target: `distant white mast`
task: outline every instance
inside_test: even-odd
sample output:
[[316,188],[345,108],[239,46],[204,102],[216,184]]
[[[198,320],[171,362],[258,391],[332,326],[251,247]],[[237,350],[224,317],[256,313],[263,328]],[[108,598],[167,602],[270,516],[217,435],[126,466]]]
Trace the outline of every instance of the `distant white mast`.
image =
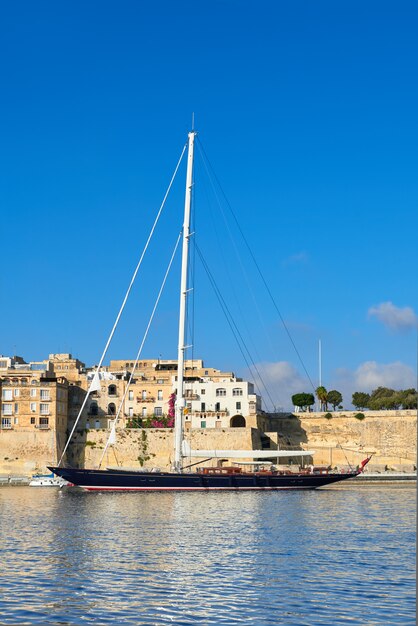
[[175,407],[174,450],[174,457],[173,470],[179,472],[182,468],[182,456],[183,422],[183,413],[185,405],[184,388],[184,360],[186,347],[185,343],[186,325],[186,316],[188,263],[189,244],[190,232],[190,218],[193,176],[194,145],[194,141],[196,133],[193,131],[188,134],[188,150],[184,218],[183,233],[180,301],[178,348],[177,389],[177,395]]
[[[319,339],[318,349],[319,353],[318,355],[319,361],[319,385],[321,388],[322,384],[322,352],[321,339]],[[318,408],[320,412],[323,408],[322,403],[323,402],[318,399]]]
[[321,339],[319,339],[319,386],[322,386],[322,354],[321,347],[322,349],[321,343]]

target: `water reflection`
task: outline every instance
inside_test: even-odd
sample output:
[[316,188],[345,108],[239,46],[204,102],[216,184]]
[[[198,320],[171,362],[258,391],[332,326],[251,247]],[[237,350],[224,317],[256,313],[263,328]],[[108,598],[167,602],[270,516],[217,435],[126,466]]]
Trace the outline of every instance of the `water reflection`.
[[124,622],[130,624],[279,624],[316,626],[334,624],[407,625],[414,623],[415,488],[389,487],[374,489],[356,488],[307,492],[246,493],[88,494],[73,490],[14,488],[0,489],[2,596],[0,604],[0,622],[4,624],[68,624]]

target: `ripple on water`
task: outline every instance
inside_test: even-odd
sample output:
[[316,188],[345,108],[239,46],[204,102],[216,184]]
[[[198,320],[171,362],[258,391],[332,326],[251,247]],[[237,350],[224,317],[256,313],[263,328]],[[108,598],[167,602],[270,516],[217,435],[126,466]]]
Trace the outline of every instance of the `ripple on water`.
[[0,520],[2,530],[0,624],[103,624],[118,623],[151,625],[182,624],[232,625],[237,624],[316,626],[364,624],[371,626],[407,626],[414,624],[415,598],[415,493],[413,488],[343,489],[311,492],[175,494],[90,494],[72,490],[43,489],[41,502],[38,490],[21,487],[0,490]]

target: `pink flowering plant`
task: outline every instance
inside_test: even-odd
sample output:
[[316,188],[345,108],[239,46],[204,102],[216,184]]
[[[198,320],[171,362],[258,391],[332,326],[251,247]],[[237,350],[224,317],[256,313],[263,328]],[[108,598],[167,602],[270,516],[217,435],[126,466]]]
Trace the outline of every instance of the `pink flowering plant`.
[[173,428],[175,420],[175,404],[176,394],[172,393],[170,396],[168,404],[168,412],[166,416],[152,416],[149,427],[154,428]]
[[167,415],[154,415],[146,418],[136,417],[132,418],[127,421],[127,428],[173,428],[175,421],[175,406],[176,394],[174,393],[170,395],[168,406],[168,411]]

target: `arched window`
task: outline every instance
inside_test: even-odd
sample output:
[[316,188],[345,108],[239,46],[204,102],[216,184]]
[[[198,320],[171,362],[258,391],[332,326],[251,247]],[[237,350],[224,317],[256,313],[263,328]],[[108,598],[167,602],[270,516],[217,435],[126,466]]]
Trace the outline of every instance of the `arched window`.
[[108,415],[112,415],[112,416],[116,414],[116,405],[113,403],[109,403],[108,408]]
[[233,396],[242,396],[243,394],[243,392],[241,388],[233,388],[232,393]]
[[108,395],[111,396],[116,396],[117,394],[117,389],[116,385],[112,384],[108,386]]
[[245,418],[241,415],[236,415],[232,417],[230,421],[230,427],[244,427],[246,426],[246,422]]
[[222,396],[226,396],[226,389],[224,388],[217,388],[216,391],[216,396],[218,397]]
[[94,402],[91,402],[89,411],[90,415],[98,415],[98,406],[97,402],[93,401]]

